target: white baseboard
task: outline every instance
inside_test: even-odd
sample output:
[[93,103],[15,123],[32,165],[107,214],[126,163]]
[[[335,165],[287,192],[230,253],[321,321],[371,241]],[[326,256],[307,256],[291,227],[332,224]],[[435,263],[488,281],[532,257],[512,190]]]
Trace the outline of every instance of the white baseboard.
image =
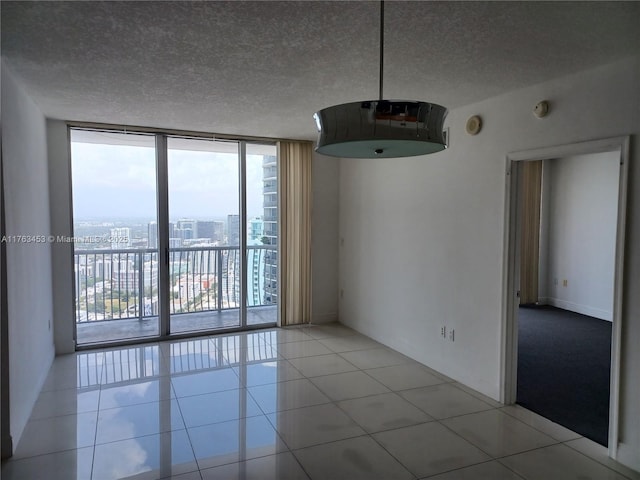
[[555,298],[545,297],[539,299],[539,304],[553,306],[603,320],[612,321],[613,317],[612,311],[608,311],[601,309],[571,302]]
[[318,314],[314,315],[311,323],[316,324],[322,324],[336,322],[338,321],[338,316],[337,312],[331,312],[333,313]]

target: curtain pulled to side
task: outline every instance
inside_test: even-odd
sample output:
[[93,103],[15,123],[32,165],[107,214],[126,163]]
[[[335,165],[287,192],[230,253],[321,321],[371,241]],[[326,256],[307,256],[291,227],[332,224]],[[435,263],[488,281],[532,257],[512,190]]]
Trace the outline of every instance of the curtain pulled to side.
[[522,208],[521,212],[522,220],[520,255],[520,305],[526,305],[538,303],[539,252],[541,191],[542,171],[542,161],[523,161],[522,166]]
[[279,301],[280,309],[279,322],[280,326],[308,323],[311,321],[311,214],[312,192],[312,146],[310,142],[295,142],[283,141],[278,143],[280,195],[279,200],[279,252],[279,274],[280,296]]

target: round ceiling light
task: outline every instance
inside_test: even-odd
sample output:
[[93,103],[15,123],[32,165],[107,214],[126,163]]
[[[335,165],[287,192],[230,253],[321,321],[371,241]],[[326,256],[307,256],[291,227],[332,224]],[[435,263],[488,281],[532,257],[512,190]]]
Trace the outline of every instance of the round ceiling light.
[[332,106],[319,111],[314,114],[319,133],[316,151],[325,155],[349,158],[390,158],[423,155],[437,152],[446,148],[446,142],[443,131],[443,125],[447,110],[442,106],[425,102],[414,101],[384,100],[370,100]]
[[325,108],[315,113],[314,117],[319,134],[315,152],[330,156],[349,158],[392,158],[422,155],[438,152],[447,147],[444,131],[444,122],[447,112],[446,108],[436,104],[419,101],[393,100],[383,100],[384,30],[384,1],[380,1],[380,10],[379,100],[370,100],[337,105]]

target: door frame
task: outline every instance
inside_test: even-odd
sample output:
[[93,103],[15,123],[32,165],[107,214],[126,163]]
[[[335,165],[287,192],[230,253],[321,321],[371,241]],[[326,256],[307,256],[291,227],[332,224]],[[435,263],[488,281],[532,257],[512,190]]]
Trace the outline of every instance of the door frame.
[[501,401],[506,404],[514,404],[516,400],[518,348],[518,301],[519,247],[521,219],[517,212],[520,205],[519,162],[551,159],[579,155],[608,152],[619,152],[620,159],[614,276],[614,290],[612,332],[608,453],[611,458],[617,458],[619,438],[619,404],[621,340],[622,324],[624,258],[629,152],[629,136],[621,136],[590,141],[512,152],[507,154],[506,159],[503,275],[502,322]]
[[[10,425],[11,420],[10,413],[10,399],[9,338],[8,340],[9,329],[7,287],[6,242],[0,243],[0,458],[4,459],[13,455],[13,443]],[[4,179],[2,154],[0,149],[0,236],[4,237],[6,233],[5,216]]]

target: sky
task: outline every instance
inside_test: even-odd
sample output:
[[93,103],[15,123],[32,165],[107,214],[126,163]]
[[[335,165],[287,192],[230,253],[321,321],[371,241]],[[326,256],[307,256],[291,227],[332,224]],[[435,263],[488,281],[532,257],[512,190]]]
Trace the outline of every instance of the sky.
[[[108,145],[72,142],[71,147],[74,220],[109,218],[156,218],[156,192],[155,153],[152,140],[148,146]],[[202,151],[168,150],[169,186],[169,216],[172,221],[181,218],[212,219],[223,219],[229,214],[239,214],[238,157],[232,153],[217,153]],[[247,218],[263,215],[262,174],[262,155],[247,155]]]

